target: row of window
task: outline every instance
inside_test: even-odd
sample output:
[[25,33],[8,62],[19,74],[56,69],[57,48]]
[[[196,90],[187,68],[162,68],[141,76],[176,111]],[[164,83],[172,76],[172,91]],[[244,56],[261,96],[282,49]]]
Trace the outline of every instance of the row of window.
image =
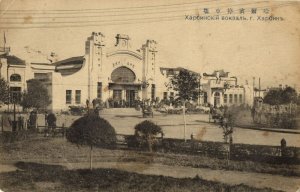
[[[168,92],[164,92],[163,94],[163,98],[164,100],[168,99]],[[170,98],[173,99],[174,99],[174,92],[170,92]]]
[[[229,104],[233,103],[237,104],[235,103],[243,103],[243,96],[242,94],[224,94],[224,103],[229,103]],[[227,96],[229,95],[229,97]]]
[[[72,90],[66,90],[66,104],[72,104]],[[81,104],[81,90],[75,90],[75,104]]]
[[[72,90],[66,90],[66,104],[72,104]],[[81,104],[81,90],[75,90],[75,104]],[[102,99],[102,82],[98,82],[97,87],[97,98]]]

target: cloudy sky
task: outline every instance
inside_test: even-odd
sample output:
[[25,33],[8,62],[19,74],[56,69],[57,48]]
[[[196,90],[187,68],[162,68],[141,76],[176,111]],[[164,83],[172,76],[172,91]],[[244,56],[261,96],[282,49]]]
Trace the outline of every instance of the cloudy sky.
[[[170,1],[122,0],[34,0],[2,0],[0,4],[1,10],[0,18],[1,46],[3,46],[3,34],[6,33],[6,45],[11,47],[12,53],[22,58],[27,58],[26,47],[47,54],[54,52],[58,54],[60,59],[84,54],[84,43],[87,37],[94,31],[103,33],[106,37],[106,43],[107,47],[114,46],[116,33],[130,35],[132,48],[137,49],[148,39],[152,39],[158,41],[158,60],[161,66],[175,67],[179,66],[200,72],[210,73],[218,69],[229,71],[231,75],[239,77],[241,85],[247,80],[252,83],[252,77],[261,77],[263,87],[281,84],[299,85],[300,71],[299,67],[300,57],[300,2],[274,1],[269,2],[261,1],[231,1],[217,0],[213,1],[195,0],[186,1],[182,0]],[[215,16],[218,8],[220,11],[219,16],[228,16],[228,8],[234,11],[231,15],[248,17],[253,16],[252,20],[241,21],[209,20],[193,21],[185,19],[185,15]],[[258,21],[257,16],[271,16],[283,18],[283,21]],[[253,8],[257,9],[256,15],[249,12]],[[204,8],[208,8],[208,15],[203,12]],[[244,14],[239,13],[241,9],[246,9]],[[264,13],[265,9],[269,9],[269,13]]]

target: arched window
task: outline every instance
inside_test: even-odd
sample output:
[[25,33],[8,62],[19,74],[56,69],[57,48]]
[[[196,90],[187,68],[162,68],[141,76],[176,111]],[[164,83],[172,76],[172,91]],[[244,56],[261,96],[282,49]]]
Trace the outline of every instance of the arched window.
[[111,79],[112,81],[117,83],[126,82],[134,82],[136,78],[135,73],[130,69],[126,67],[120,67],[116,69],[112,72],[111,77]]
[[217,108],[220,104],[220,93],[219,92],[215,92],[214,95],[214,106],[217,106]]
[[16,81],[20,82],[21,80],[21,76],[18,74],[12,74],[10,77],[10,81]]

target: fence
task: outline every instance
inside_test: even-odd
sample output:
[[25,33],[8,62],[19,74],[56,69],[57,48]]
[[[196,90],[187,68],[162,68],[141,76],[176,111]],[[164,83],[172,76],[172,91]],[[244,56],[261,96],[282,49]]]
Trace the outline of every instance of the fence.
[[[183,139],[163,138],[157,138],[157,142],[155,142],[153,146],[154,150],[166,152],[179,153],[183,154],[204,155],[223,159],[242,160],[248,160],[268,162],[277,163],[300,163],[300,148],[294,147],[281,146],[281,143],[277,146],[254,145],[246,144],[232,144],[220,142],[203,141],[193,140],[187,140],[186,143]],[[124,136],[128,147],[136,149],[141,148],[145,149],[145,145],[139,143],[135,143],[139,140],[135,140],[133,136]]]

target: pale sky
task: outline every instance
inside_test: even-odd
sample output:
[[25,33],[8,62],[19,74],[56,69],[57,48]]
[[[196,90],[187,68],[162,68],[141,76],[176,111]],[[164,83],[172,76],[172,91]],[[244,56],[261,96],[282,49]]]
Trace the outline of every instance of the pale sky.
[[[6,1],[2,0],[0,4],[1,8],[0,20],[1,46],[3,46],[3,35],[5,30],[7,46],[11,47],[12,54],[23,58],[27,57],[24,47],[28,46],[32,49],[38,50],[46,54],[54,51],[62,59],[74,56],[84,55],[85,39],[94,31],[103,33],[106,37],[106,43],[108,47],[114,46],[116,33],[130,35],[132,47],[137,50],[148,38],[158,41],[158,61],[161,66],[168,67],[174,67],[181,66],[199,72],[210,73],[218,69],[223,69],[230,72],[230,75],[239,77],[240,83],[244,84],[246,79],[252,84],[252,77],[261,77],[262,87],[283,84],[300,86],[299,82],[300,42],[300,2],[274,1],[269,3],[249,1],[226,1],[222,0],[209,2],[204,0],[190,1],[179,0],[175,1],[118,0],[114,1],[104,0],[15,0]],[[276,17],[283,17],[284,21],[259,21],[255,20],[249,21],[195,21],[185,20],[185,15],[203,14],[203,8],[208,8],[212,16],[218,7],[223,15],[227,15],[227,9],[232,8],[237,11],[242,8],[249,10],[253,8],[258,8],[256,16],[266,16],[262,9],[266,7],[270,9],[270,14]],[[52,26],[66,26],[55,28],[48,28]],[[28,10],[17,12],[12,10]],[[247,17],[252,15],[246,12]],[[80,27],[69,27],[75,25]]]

